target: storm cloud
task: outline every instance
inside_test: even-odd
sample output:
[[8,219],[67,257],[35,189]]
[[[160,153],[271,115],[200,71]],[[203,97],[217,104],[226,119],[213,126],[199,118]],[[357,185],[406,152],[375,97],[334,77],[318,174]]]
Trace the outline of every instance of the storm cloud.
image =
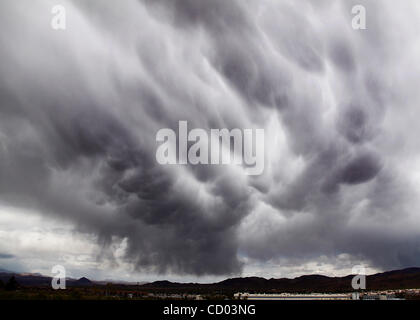
[[[397,4],[393,1],[252,1],[190,0],[58,1],[67,9],[67,30],[58,32],[50,27],[52,1],[9,1],[0,3],[0,203],[8,206],[33,209],[47,218],[71,223],[78,232],[92,235],[107,253],[98,259],[113,259],[112,245],[113,241],[125,241],[124,260],[139,272],[203,275],[239,274],[250,261],[265,263],[272,261],[299,264],[326,256],[333,260],[344,253],[352,261],[364,261],[379,269],[420,265],[419,192],[420,185],[418,108],[420,7],[415,0]],[[265,128],[266,167],[262,176],[249,177],[238,166],[162,166],[155,161],[156,133],[161,128],[176,129],[180,120],[186,120],[191,128]],[[367,30],[353,30],[351,8],[357,4],[365,5],[367,12]]]

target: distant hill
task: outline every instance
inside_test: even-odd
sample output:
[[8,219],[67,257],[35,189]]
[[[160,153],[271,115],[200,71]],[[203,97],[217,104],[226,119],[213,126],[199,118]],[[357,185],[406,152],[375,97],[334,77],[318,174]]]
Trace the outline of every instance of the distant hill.
[[88,279],[84,277],[81,278],[77,280],[72,283],[71,282],[70,280],[70,285],[77,286],[89,286],[93,285],[93,282],[92,282]]
[[[190,292],[197,291],[245,292],[339,292],[352,291],[351,282],[353,275],[349,275],[344,277],[331,277],[320,275],[305,275],[291,279],[287,278],[273,279],[275,278],[267,279],[259,277],[230,278],[216,283],[207,284],[193,283],[183,283],[171,282],[166,280],[143,284],[135,287],[149,290],[166,291],[177,291],[181,290]],[[420,268],[406,268],[408,269],[390,271],[367,276],[366,282],[368,290],[401,289],[416,288],[420,288]],[[13,273],[7,272],[0,272],[0,280],[6,283],[13,274],[20,285],[29,286],[50,286],[52,278],[36,274]],[[99,286],[105,285],[105,282],[97,282],[83,277],[79,279],[67,279],[66,284],[68,287]],[[136,286],[132,283],[114,281],[114,285],[129,286]]]
[[[0,272],[0,279],[5,283],[12,277],[10,276],[15,276],[16,280],[20,285],[29,286],[51,286],[52,277],[44,276],[39,274],[23,273]],[[67,278],[66,281],[66,286],[73,286],[77,287],[90,286],[95,284],[88,279],[84,277],[79,279],[75,279]]]
[[[287,278],[273,279],[268,279],[257,277],[233,278],[224,280],[220,282],[211,284],[179,283],[175,283],[167,281],[158,281],[142,285],[142,287],[151,289],[176,288],[192,289],[197,288],[230,291],[256,292],[339,292],[352,291],[351,282],[353,275],[349,275],[344,277],[331,277],[320,275],[305,275],[292,279]],[[391,271],[367,276],[366,281],[368,290],[400,289],[415,288],[420,288],[420,268],[409,268],[407,269]]]

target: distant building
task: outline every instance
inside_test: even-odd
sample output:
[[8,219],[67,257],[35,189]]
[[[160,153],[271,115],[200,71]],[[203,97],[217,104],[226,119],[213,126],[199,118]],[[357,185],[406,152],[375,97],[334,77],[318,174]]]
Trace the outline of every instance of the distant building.
[[403,300],[400,298],[396,298],[395,294],[394,293],[378,292],[370,292],[362,295],[362,300]]
[[323,294],[319,293],[303,294],[291,294],[287,293],[273,294],[259,294],[239,293],[235,293],[234,296],[235,299],[256,300],[351,300],[357,298],[359,298],[358,294],[356,295],[350,293],[336,294]]

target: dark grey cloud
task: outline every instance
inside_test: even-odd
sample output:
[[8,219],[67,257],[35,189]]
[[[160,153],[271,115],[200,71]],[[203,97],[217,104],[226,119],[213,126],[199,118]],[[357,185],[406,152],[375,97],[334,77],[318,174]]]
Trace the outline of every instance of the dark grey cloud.
[[341,121],[339,121],[338,125],[338,129],[350,142],[355,143],[360,143],[370,138],[371,133],[368,130],[372,127],[369,122],[368,114],[360,107],[355,106],[350,108],[344,112],[343,112]]
[[365,154],[359,156],[352,160],[341,170],[340,175],[340,181],[347,184],[357,184],[366,182],[374,178],[380,170],[380,165],[377,160],[373,155],[369,154]]
[[[382,269],[417,264],[419,232],[412,228],[416,210],[415,157],[418,153],[415,130],[407,132],[404,124],[417,113],[413,105],[418,96],[414,81],[405,85],[396,81],[408,77],[415,80],[413,66],[414,32],[399,20],[416,21],[415,4],[397,6],[401,15],[394,17],[390,0],[380,6],[370,1],[361,1],[368,9],[368,31],[351,30],[351,6],[343,1],[302,2],[288,1],[145,1],[125,0],[116,4],[97,1],[63,1],[68,10],[68,31],[58,32],[49,29],[50,10],[48,1],[36,6],[30,1],[1,3],[0,18],[0,202],[13,206],[34,209],[47,217],[72,223],[79,232],[93,234],[105,250],[117,239],[127,241],[124,257],[136,270],[180,274],[239,274],[246,258],[266,261],[277,258],[304,261],[326,255],[348,254]],[[177,128],[179,120],[187,120],[191,128],[265,128],[268,140],[277,135],[284,138],[266,146],[267,167],[263,176],[250,178],[229,167],[201,166],[165,167],[155,162],[155,133],[162,128]],[[381,27],[384,21],[398,23],[405,43],[392,30]]]

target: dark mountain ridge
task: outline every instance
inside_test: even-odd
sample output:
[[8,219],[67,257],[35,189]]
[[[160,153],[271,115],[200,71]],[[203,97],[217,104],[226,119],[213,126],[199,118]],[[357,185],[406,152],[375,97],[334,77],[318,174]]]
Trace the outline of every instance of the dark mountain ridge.
[[[166,280],[137,285],[122,283],[114,283],[114,285],[125,286],[134,286],[138,288],[147,290],[164,291],[182,290],[189,291],[198,291],[205,290],[239,292],[333,292],[340,292],[353,291],[351,285],[352,275],[341,277],[330,277],[322,275],[315,274],[311,275],[305,275],[291,279],[290,278],[268,279],[260,277],[245,277],[231,278],[215,283],[206,284],[196,283],[185,283],[171,282]],[[404,289],[420,288],[420,268],[409,268],[405,269],[389,271],[366,276],[366,280],[367,290]],[[51,286],[51,277],[36,274],[0,272],[0,278],[4,283],[14,275],[19,284],[25,286]],[[67,278],[66,285],[70,287],[97,286],[101,286],[105,283],[92,281],[84,277],[77,279],[73,279]]]
[[[208,284],[190,283],[180,283],[165,281],[158,281],[142,285],[142,287],[151,289],[174,288],[212,288],[216,290],[221,290],[226,289],[236,291],[267,292],[339,292],[352,291],[351,282],[354,275],[349,275],[342,277],[331,277],[315,274],[313,275],[305,275],[291,279],[289,278],[269,279],[258,277],[230,278],[217,283]],[[403,289],[420,288],[420,268],[406,268],[408,269],[396,270],[366,276],[366,284],[368,290]]]
[[[0,272],[0,280],[6,283],[13,275],[17,281],[20,285],[27,286],[51,286],[52,277],[44,276],[39,274],[23,273]],[[95,284],[88,279],[84,277],[79,279],[75,279],[67,278],[66,281],[66,286],[75,286],[79,287],[92,285]]]

